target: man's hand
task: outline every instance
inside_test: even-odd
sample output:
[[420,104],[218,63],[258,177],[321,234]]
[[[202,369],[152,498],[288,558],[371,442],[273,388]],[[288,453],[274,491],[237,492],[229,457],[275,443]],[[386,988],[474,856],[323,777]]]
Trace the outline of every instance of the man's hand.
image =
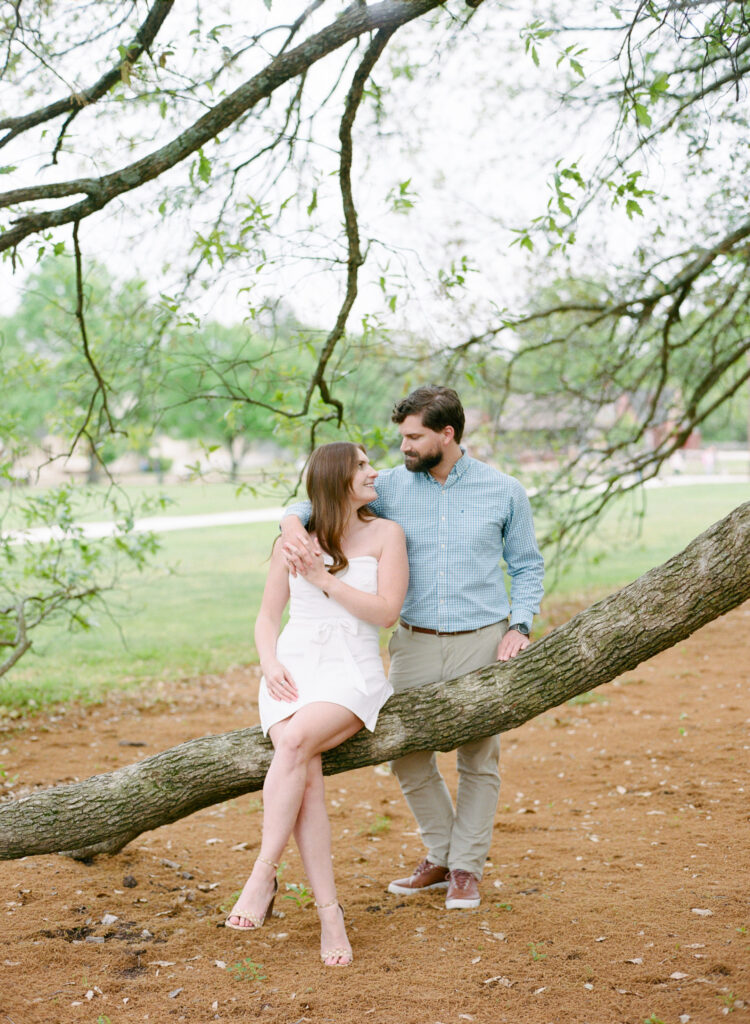
[[497,656],[497,660],[501,661],[505,661],[509,660],[528,647],[530,643],[530,639],[519,631],[511,628],[505,634],[498,647]]
[[299,571],[303,575],[312,569],[317,556],[321,554],[321,549],[316,538],[310,536],[296,515],[290,515],[281,520],[281,551],[288,569],[292,576],[296,577]]

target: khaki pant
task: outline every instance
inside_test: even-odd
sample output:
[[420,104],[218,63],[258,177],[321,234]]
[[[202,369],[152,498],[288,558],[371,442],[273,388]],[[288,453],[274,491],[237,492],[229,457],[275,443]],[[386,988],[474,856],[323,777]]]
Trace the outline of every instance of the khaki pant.
[[[417,821],[429,860],[435,864],[470,871],[481,879],[492,836],[493,821],[500,788],[499,762],[500,742],[499,735],[467,743],[457,750],[458,789],[455,810],[447,787],[437,767],[435,753],[430,751],[412,753],[391,763],[408,804]],[[389,642],[390,662],[389,680],[396,694],[415,687],[452,679],[496,661],[497,648],[508,627],[506,620],[473,632],[456,636],[436,636],[417,633],[399,625]]]

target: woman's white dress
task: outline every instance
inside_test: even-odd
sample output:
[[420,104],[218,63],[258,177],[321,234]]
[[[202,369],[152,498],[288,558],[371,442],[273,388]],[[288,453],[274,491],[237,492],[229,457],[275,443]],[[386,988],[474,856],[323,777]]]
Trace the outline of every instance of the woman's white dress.
[[[289,671],[300,695],[296,702],[278,701],[270,697],[264,677],[259,688],[259,709],[262,729],[265,735],[271,726],[288,717],[305,705],[315,702],[331,702],[346,707],[361,719],[368,730],[374,730],[381,707],[394,692],[385,675],[380,654],[378,627],[358,619],[337,602],[300,576],[290,578],[289,620],[278,638],[276,651],[278,659]],[[350,557],[348,566],[338,577],[348,584],[366,593],[377,594],[378,561],[373,555]]]

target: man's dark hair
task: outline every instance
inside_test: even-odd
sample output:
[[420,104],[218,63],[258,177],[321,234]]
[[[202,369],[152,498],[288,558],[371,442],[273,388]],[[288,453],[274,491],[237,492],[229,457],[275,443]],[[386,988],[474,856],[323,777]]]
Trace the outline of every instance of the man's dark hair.
[[421,415],[422,424],[430,430],[439,431],[448,426],[453,426],[455,441],[460,442],[464,430],[465,418],[463,407],[456,391],[448,387],[436,385],[430,385],[417,388],[393,406],[392,421],[398,424],[402,423],[407,416],[415,414]]

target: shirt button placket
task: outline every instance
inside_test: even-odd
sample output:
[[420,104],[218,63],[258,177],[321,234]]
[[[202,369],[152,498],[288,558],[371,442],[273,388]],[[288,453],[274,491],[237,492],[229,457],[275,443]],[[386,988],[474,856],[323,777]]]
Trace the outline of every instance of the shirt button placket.
[[436,628],[440,631],[447,631],[449,627],[447,620],[448,609],[447,602],[447,532],[446,509],[446,490],[443,485],[440,490],[438,533],[439,549],[438,576],[438,623]]

